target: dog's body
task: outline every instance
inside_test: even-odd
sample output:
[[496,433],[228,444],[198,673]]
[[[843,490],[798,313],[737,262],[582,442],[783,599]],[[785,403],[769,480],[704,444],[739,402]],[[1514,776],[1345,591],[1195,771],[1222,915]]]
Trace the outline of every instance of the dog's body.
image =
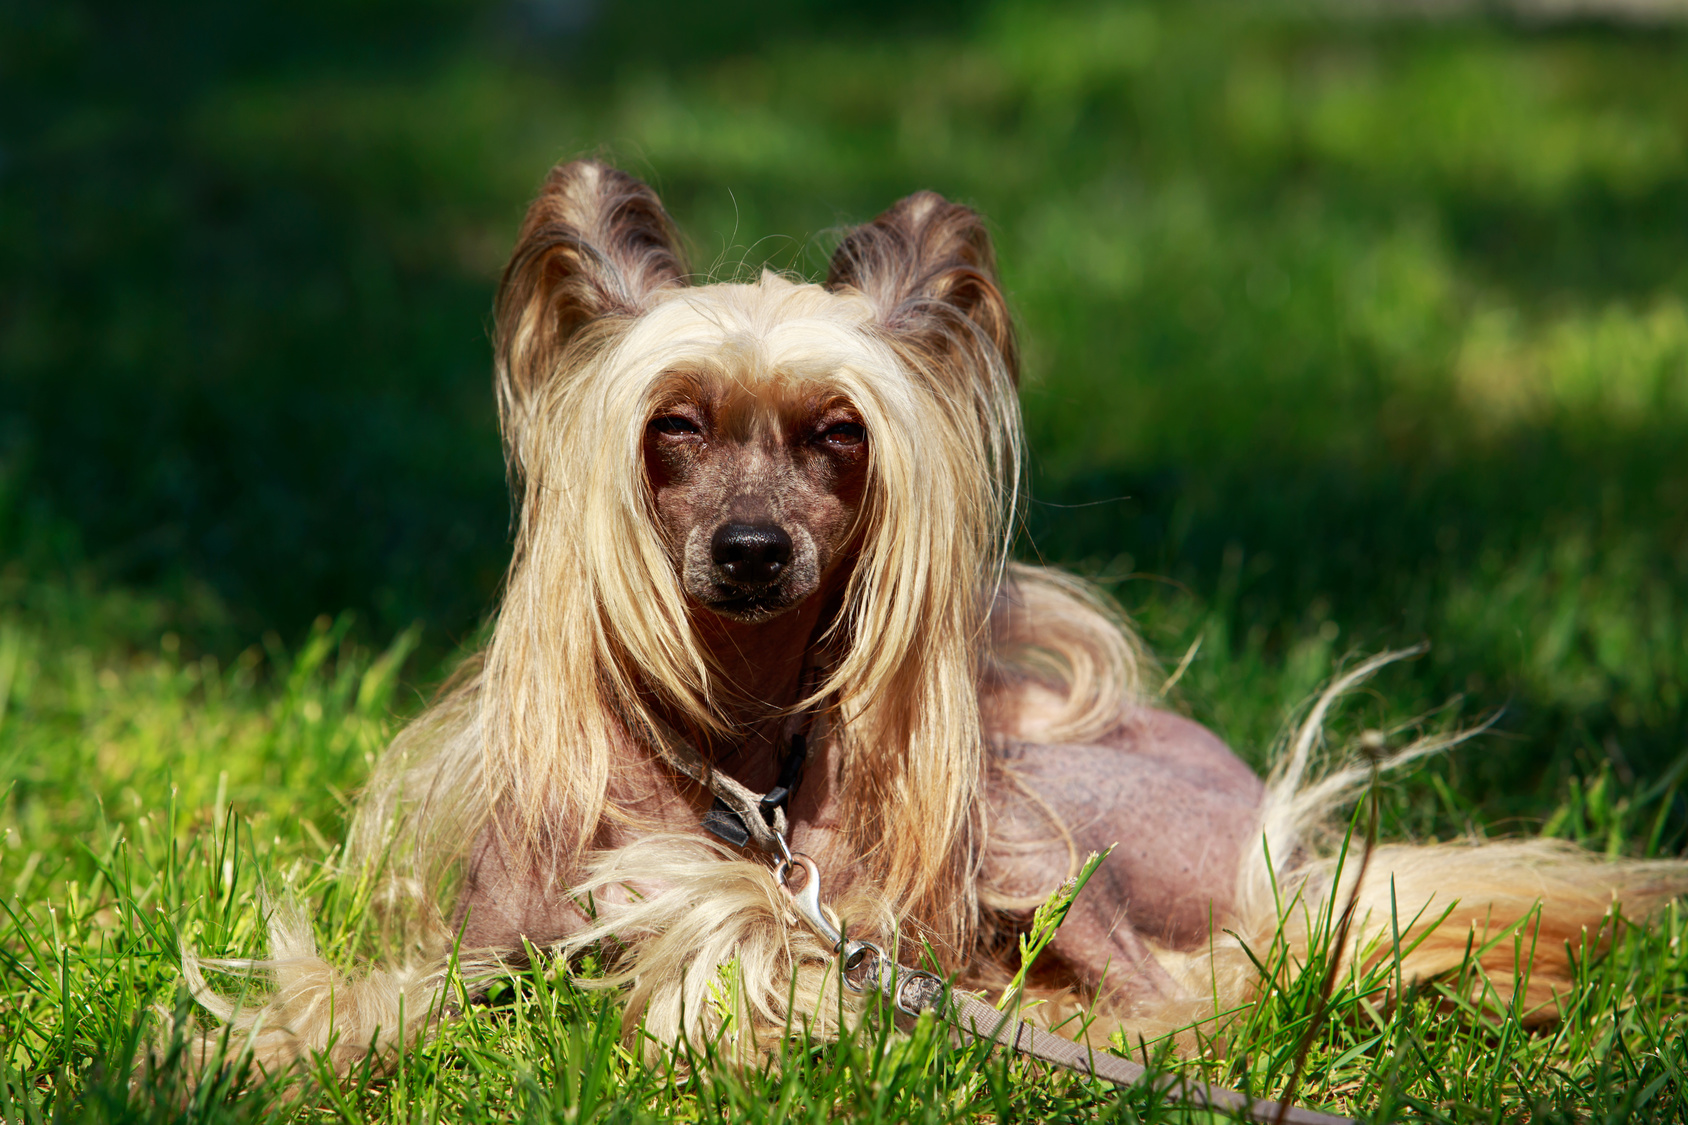
[[[1136,1008],[1142,1001],[1176,994],[1178,988],[1154,957],[1155,948],[1186,950],[1205,944],[1211,917],[1230,918],[1238,861],[1255,840],[1264,786],[1256,775],[1206,729],[1165,711],[1137,707],[1124,715],[1118,730],[1093,745],[1011,743],[1000,752],[1000,769],[1015,771],[1013,783],[999,773],[985,788],[986,821],[994,839],[981,880],[1001,900],[1029,906],[1042,901],[1072,872],[1073,857],[1118,845],[1071,912],[1047,954],[1040,980],[1093,994],[1105,975],[1115,983],[1112,1000]],[[524,939],[539,949],[566,943],[588,925],[572,889],[580,875],[525,845],[507,823],[485,829],[468,863],[465,893],[456,906],[465,949],[521,950]],[[847,891],[859,868],[843,823],[849,814],[824,779],[836,771],[834,743],[811,766],[819,783],[800,791],[792,811],[791,848],[817,859],[829,895]],[[651,796],[639,810],[647,819],[638,831],[695,832],[710,798],[651,760],[643,778]],[[772,752],[763,752],[735,776],[763,779],[748,784],[762,790],[774,788]],[[631,831],[605,841],[610,850],[631,846],[638,837]],[[1055,834],[1056,825],[1070,826],[1070,837]]]
[[[716,769],[758,792],[773,788],[798,734],[810,749],[789,813],[792,847],[819,862],[826,897],[857,935],[935,958],[965,984],[1003,979],[1018,928],[1086,853],[1117,844],[1038,966],[1037,991],[1095,999],[1112,1023],[1167,1030],[1247,1001],[1258,985],[1242,945],[1312,939],[1318,909],[1343,893],[1308,832],[1365,774],[1353,768],[1312,783],[1307,767],[1324,702],[1270,786],[1201,726],[1145,704],[1131,635],[1080,581],[1005,561],[1020,465],[1014,341],[984,230],[974,213],[925,193],[846,235],[824,286],[767,275],[748,283],[689,286],[668,220],[648,187],[587,161],[556,169],[528,216],[499,299],[498,396],[521,521],[503,610],[490,646],[449,692],[395,741],[362,805],[350,850],[355,863],[387,857],[385,906],[404,944],[403,964],[348,981],[314,958],[306,926],[275,920],[277,995],[267,1011],[239,1014],[190,977],[220,1015],[255,1029],[258,1053],[273,1062],[332,1045],[342,1060],[395,1038],[401,1001],[412,1014],[435,1006],[449,950],[471,967],[608,940],[629,993],[629,1020],[662,1041],[722,1024],[748,1050],[762,1031],[797,1025],[828,1031],[837,1005],[823,1002],[832,952],[788,911],[762,857],[715,841],[698,826],[714,798],[663,754],[664,732],[675,732]],[[1542,1002],[1567,983],[1564,939],[1599,925],[1617,889],[1636,910],[1684,887],[1682,865],[1607,865],[1542,844],[1386,849],[1357,899],[1373,916],[1356,931],[1357,949],[1388,924],[1390,897],[1430,935],[1409,956],[1409,975],[1457,965],[1472,931],[1495,932],[1544,903],[1530,998]],[[713,983],[732,964],[744,1009],[723,1013]],[[1510,972],[1510,943],[1491,959]]]

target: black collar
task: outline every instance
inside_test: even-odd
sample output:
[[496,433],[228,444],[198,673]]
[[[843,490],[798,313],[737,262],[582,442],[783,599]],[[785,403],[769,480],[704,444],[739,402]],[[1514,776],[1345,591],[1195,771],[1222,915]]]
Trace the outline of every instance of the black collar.
[[[756,807],[769,829],[775,827],[775,810],[786,809],[789,824],[790,801],[800,783],[808,752],[808,733],[806,725],[792,735],[782,758],[776,786],[760,797]],[[713,805],[701,820],[702,827],[718,837],[736,846],[747,846],[752,834],[740,815],[717,796]]]

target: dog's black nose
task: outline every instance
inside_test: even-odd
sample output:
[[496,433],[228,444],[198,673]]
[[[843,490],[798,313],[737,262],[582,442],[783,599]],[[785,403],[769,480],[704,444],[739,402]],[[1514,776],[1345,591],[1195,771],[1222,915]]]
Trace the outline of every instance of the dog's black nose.
[[788,534],[777,525],[730,523],[722,526],[713,535],[711,544],[713,561],[728,581],[740,585],[764,585],[774,581],[791,559],[792,543]]

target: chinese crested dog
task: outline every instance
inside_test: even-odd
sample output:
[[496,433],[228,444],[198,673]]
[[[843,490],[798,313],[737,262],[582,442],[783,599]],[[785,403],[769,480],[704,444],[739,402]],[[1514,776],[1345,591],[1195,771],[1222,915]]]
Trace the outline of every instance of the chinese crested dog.
[[[1265,986],[1248,953],[1288,940],[1291,965],[1305,960],[1327,904],[1357,904],[1344,958],[1365,965],[1395,955],[1387,940],[1397,923],[1408,979],[1457,968],[1474,945],[1502,993],[1526,979],[1525,1006],[1547,1020],[1573,985],[1569,949],[1600,931],[1615,903],[1636,917],[1688,886],[1688,864],[1606,861],[1548,841],[1377,847],[1360,886],[1326,857],[1326,819],[1370,777],[1367,766],[1310,767],[1329,701],[1380,662],[1362,664],[1324,697],[1267,782],[1203,727],[1149,703],[1142,655],[1126,624],[1080,579],[1008,560],[1022,445],[1014,332],[979,215],[927,192],[846,233],[822,285],[765,273],[755,281],[692,285],[670,220],[647,185],[586,160],[554,169],[524,222],[496,302],[496,392],[519,520],[502,608],[488,645],[390,746],[362,800],[348,846],[346,878],[373,871],[391,950],[376,966],[345,976],[316,955],[308,921],[282,908],[272,918],[268,962],[185,962],[193,990],[269,1068],[323,1050],[341,1067],[421,1033],[443,1009],[449,963],[473,983],[538,949],[564,958],[598,942],[626,996],[626,1028],[665,1042],[710,1033],[750,1056],[789,1028],[837,1031],[836,960],[776,886],[766,857],[703,831],[714,797],[663,753],[662,739],[679,738],[712,770],[756,791],[788,788],[789,845],[819,862],[825,898],[851,932],[979,986],[1002,983],[1031,912],[1090,853],[1116,844],[1034,971],[1033,995],[1075,998],[1101,1017],[1094,1028],[1155,1036],[1236,1010]],[[267,971],[275,988],[263,1004],[239,1007],[207,987],[200,967]],[[1395,766],[1441,746],[1430,740],[1393,752]],[[1525,940],[1485,942],[1521,923]]]

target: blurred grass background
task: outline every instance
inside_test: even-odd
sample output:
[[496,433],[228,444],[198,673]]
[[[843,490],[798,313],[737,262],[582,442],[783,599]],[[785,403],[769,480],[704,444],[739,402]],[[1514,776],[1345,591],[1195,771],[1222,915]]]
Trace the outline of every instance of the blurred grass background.
[[[353,3],[0,5],[0,583],[0,749],[11,743],[7,871],[14,880],[40,841],[80,834],[73,793],[153,795],[165,769],[206,802],[220,770],[255,808],[335,810],[381,739],[359,725],[355,751],[275,750],[299,656],[421,642],[393,704],[402,715],[485,622],[507,554],[508,511],[488,383],[492,289],[526,202],[556,159],[602,152],[654,183],[692,240],[696,268],[724,278],[767,264],[816,276],[836,230],[921,187],[939,190],[989,215],[1026,343],[1032,496],[1022,551],[1102,577],[1135,614],[1168,668],[1201,642],[1174,698],[1259,761],[1293,708],[1347,655],[1429,640],[1432,654],[1384,680],[1368,721],[1389,722],[1454,701],[1465,720],[1500,709],[1497,734],[1396,791],[1395,826],[1425,833],[1551,826],[1632,850],[1680,846],[1688,711],[1688,40],[1680,26],[1529,20],[1482,8],[1427,19],[1385,7],[1256,3],[663,4],[650,0],[359,0]],[[268,733],[256,742],[215,735],[219,693]]]
[[[370,758],[486,623],[508,551],[508,508],[491,403],[487,330],[494,284],[527,201],[555,160],[604,153],[655,184],[692,240],[697,269],[730,278],[766,265],[817,276],[836,230],[921,187],[948,193],[989,215],[1024,336],[1032,495],[1020,550],[1104,579],[1170,668],[1189,662],[1169,701],[1211,724],[1256,763],[1314,687],[1352,655],[1430,641],[1429,656],[1391,670],[1335,730],[1499,718],[1483,739],[1387,789],[1390,833],[1546,832],[1626,854],[1680,852],[1688,814],[1678,788],[1688,764],[1688,33],[1680,24],[1527,18],[1514,6],[1443,4],[1440,17],[1379,3],[895,3],[440,0],[141,5],[0,1],[0,908],[0,1117],[168,1118],[170,1098],[130,1105],[126,1073],[149,1003],[180,1001],[179,941],[213,955],[261,952],[259,886],[304,888],[327,948],[347,953],[353,910],[333,896],[332,847]],[[1612,984],[1556,1037],[1443,1035],[1432,999],[1393,1015],[1384,1048],[1358,1011],[1323,1038],[1304,1095],[1371,1107],[1402,1094],[1428,1116],[1679,1119],[1687,963],[1677,915],[1638,952],[1601,963]],[[466,1020],[427,1067],[321,1114],[414,1120],[484,1095],[474,1042],[521,1033]],[[1282,1083],[1276,1046],[1257,1038],[1215,1076]],[[267,1103],[203,1088],[181,1119],[257,1118]],[[870,1117],[931,1114],[930,1091],[917,1082]]]

